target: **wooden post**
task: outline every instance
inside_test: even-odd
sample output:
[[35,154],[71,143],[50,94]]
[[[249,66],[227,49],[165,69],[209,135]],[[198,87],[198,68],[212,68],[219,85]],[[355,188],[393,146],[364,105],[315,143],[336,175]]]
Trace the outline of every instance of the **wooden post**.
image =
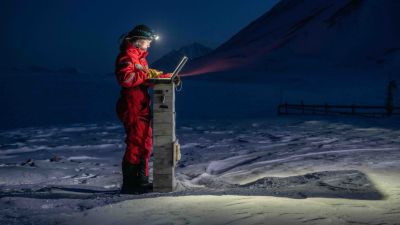
[[171,192],[175,190],[177,185],[175,177],[175,167],[180,158],[180,146],[176,138],[175,127],[176,123],[175,120],[176,116],[175,107],[175,84],[172,82],[161,82],[155,84],[153,91],[153,150],[154,154],[153,167],[153,188],[154,192]]

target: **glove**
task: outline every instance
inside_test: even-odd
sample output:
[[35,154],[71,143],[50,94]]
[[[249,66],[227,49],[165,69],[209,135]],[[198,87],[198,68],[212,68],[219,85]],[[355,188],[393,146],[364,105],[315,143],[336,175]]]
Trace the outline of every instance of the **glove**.
[[171,78],[172,74],[170,73],[165,73],[167,74],[163,74],[158,77],[160,78]]
[[159,71],[155,69],[148,69],[148,78],[158,78],[164,73],[161,71]]

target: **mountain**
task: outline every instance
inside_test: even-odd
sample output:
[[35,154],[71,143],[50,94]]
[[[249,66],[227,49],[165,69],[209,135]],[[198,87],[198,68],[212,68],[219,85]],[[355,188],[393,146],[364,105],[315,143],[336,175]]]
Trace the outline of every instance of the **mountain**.
[[201,56],[203,56],[211,52],[213,50],[212,49],[205,46],[196,42],[189,45],[184,46],[177,50],[174,50],[165,55],[153,63],[151,65],[152,68],[155,68],[162,71],[168,72],[172,72],[183,56],[188,56],[190,61]]
[[400,0],[326,0],[322,1],[308,0],[282,0],[276,6],[244,28],[226,42],[209,54],[192,62],[183,73],[187,75],[192,75],[241,69],[265,71],[274,70],[293,70],[302,69],[313,70],[317,68],[335,68],[344,67],[365,68],[366,66],[383,67],[387,70],[396,71],[400,66],[400,12]]

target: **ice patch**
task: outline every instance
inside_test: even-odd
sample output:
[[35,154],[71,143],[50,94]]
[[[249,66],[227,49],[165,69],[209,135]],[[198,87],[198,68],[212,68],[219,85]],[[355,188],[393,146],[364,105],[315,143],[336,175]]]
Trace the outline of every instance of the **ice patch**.
[[179,147],[181,147],[181,149],[191,148],[196,147],[202,145],[199,143],[185,143],[187,144],[183,144]]
[[192,131],[193,129],[194,128],[190,127],[183,126],[178,128],[181,130],[188,130]]
[[52,204],[45,204],[40,207],[43,209],[49,209],[54,208],[54,205]]
[[66,132],[80,132],[90,130],[96,129],[96,127],[73,127],[69,128],[64,128],[59,131]]
[[382,132],[389,132],[392,130],[388,129],[380,128],[371,127],[369,128],[355,128],[354,131],[369,132],[367,131]]
[[97,157],[85,156],[71,156],[73,157],[68,157],[67,159],[68,161],[75,160],[92,160],[101,159]]
[[110,185],[105,185],[104,188],[107,189],[115,188],[118,186],[116,184],[112,184]]
[[106,126],[105,129],[109,130],[120,129],[123,127],[120,125],[112,125],[110,126]]
[[95,149],[99,149],[112,148],[117,146],[114,144],[100,144],[98,145],[76,145],[72,146],[66,145],[58,146],[54,148],[52,148],[53,150],[57,149],[75,149],[73,150],[83,149],[90,150]]
[[84,173],[82,174],[78,177],[74,177],[74,180],[78,180],[92,178],[96,177],[97,175],[88,173]]

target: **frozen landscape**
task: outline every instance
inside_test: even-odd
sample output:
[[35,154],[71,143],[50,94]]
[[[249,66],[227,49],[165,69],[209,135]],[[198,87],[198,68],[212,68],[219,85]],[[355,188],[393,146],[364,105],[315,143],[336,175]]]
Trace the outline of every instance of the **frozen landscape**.
[[1,143],[0,150],[1,224],[90,224],[94,222],[101,224],[129,224],[133,220],[141,224],[271,224],[397,224],[400,211],[400,121],[393,119],[366,119],[330,117],[312,118],[304,117],[279,117],[261,120],[180,121],[177,134],[182,146],[182,159],[177,168],[179,190],[173,193],[150,193],[142,195],[121,195],[117,192],[121,184],[120,164],[124,148],[122,126],[113,123],[95,124],[75,124],[67,127],[53,126],[42,128],[28,128],[7,130],[0,133]]

